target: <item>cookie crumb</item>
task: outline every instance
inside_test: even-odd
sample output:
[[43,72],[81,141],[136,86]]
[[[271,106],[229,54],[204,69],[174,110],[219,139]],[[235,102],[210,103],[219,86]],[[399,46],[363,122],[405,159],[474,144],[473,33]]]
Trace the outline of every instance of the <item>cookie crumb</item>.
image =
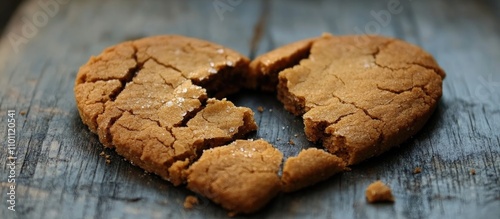
[[291,145],[295,145],[295,143],[291,138],[289,141],[290,146]]
[[470,168],[470,174],[472,175],[476,175],[476,171],[473,167],[471,170]]
[[421,173],[421,167],[416,167],[413,172],[413,174],[417,174]]
[[365,194],[368,202],[372,203],[381,202],[394,202],[394,198],[392,194],[391,190],[389,187],[379,180],[367,186],[367,188]]
[[257,108],[258,112],[262,113],[264,110],[265,109],[261,106],[258,106]]
[[298,137],[298,134],[294,134],[294,137]]
[[188,195],[185,199],[184,203],[183,204],[183,205],[185,209],[192,209],[195,205],[199,204],[199,201],[197,197],[196,196]]
[[110,158],[111,156],[106,154],[103,150],[99,155],[100,156],[104,158],[105,158],[105,160],[106,164],[110,164],[111,162]]
[[25,111],[21,111],[20,114],[22,116],[26,115],[27,112]]

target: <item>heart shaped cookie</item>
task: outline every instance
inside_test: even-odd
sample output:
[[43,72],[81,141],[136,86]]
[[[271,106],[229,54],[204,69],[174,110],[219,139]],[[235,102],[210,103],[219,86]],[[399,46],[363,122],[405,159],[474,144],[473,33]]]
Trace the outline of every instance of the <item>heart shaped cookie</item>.
[[[350,165],[377,155],[399,144],[417,132],[431,115],[441,95],[442,80],[445,75],[431,56],[417,47],[399,40],[375,36],[337,36],[324,35],[317,38],[300,41],[277,49],[259,57],[251,63],[246,57],[232,50],[206,41],[180,36],[158,36],[122,43],[107,49],[81,67],[76,79],[74,91],[80,116],[92,132],[97,133],[102,144],[115,149],[117,153],[149,172],[153,172],[176,185],[187,183],[188,188],[207,197],[235,214],[256,212],[281,191],[291,192],[316,183],[346,169]],[[301,151],[298,156],[287,158],[280,177],[279,172],[283,157],[280,152],[264,140],[236,140],[257,129],[251,109],[236,106],[225,99],[215,99],[208,96],[222,97],[243,87],[277,91],[278,98],[289,112],[304,117],[306,137],[313,142],[321,142],[326,150],[311,148]]]

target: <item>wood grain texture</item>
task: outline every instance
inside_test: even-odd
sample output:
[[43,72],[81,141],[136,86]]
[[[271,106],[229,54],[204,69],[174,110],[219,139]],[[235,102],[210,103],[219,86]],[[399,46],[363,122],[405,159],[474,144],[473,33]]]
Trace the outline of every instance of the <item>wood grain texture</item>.
[[[32,37],[26,37],[27,42],[16,49],[9,39],[11,32],[23,36],[23,17],[30,19],[41,10],[37,0],[31,0],[24,3],[11,20],[0,41],[0,133],[7,134],[7,110],[17,110],[17,167],[16,213],[7,210],[7,153],[5,139],[0,150],[0,198],[0,218],[225,218],[226,211],[204,198],[190,211],[181,207],[185,197],[193,193],[182,187],[178,188],[129,164],[112,151],[104,150],[111,160],[110,165],[99,155],[103,149],[96,136],[83,125],[77,112],[73,95],[73,83],[79,67],[106,47],[125,40],[160,34],[178,34],[196,37],[216,42],[250,56],[257,55],[290,42],[328,32],[335,34],[354,34],[377,21],[370,12],[388,11],[388,1],[317,1],[295,0],[254,1],[244,0],[219,16],[213,6],[213,1],[171,1],[95,0],[83,1],[71,0],[66,4],[61,4],[56,14]],[[419,134],[386,154],[353,167],[352,171],[340,174],[320,184],[298,192],[280,195],[262,211],[247,218],[500,218],[500,62],[500,33],[498,4],[494,1],[463,1],[401,0],[401,10],[384,25],[379,22],[378,33],[403,39],[421,46],[432,54],[447,73],[442,100],[429,122]],[[229,97],[236,104],[253,108],[260,129],[250,137],[263,138],[271,142],[287,156],[295,155],[300,149],[313,146],[304,138],[302,120],[286,112],[272,94],[242,93]],[[367,204],[364,195],[365,186],[379,178],[392,188],[396,200],[394,204]],[[421,174],[412,174],[415,167],[422,167]],[[264,106],[264,113],[256,112],[258,106]],[[287,143],[291,138],[295,145]],[[470,174],[471,169],[476,171],[475,175]]]

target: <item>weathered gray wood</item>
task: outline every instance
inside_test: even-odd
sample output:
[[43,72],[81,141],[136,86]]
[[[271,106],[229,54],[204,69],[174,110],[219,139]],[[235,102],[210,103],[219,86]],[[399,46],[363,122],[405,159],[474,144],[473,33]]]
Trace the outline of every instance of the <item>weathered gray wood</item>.
[[22,2],[20,1],[3,1],[5,2],[0,2],[0,34],[2,33],[5,26],[8,22],[10,19],[10,18],[15,11],[15,10],[19,5]]
[[[1,197],[0,218],[226,218],[226,211],[204,199],[192,210],[185,210],[182,206],[185,196],[192,193],[182,187],[178,188],[125,162],[112,151],[104,150],[112,157],[109,165],[99,154],[103,150],[97,138],[81,122],[76,109],[72,90],[77,68],[106,47],[125,40],[165,33],[187,35],[213,41],[253,56],[290,42],[328,32],[335,34],[355,34],[373,21],[378,22],[370,12],[388,11],[387,1],[307,1],[303,0],[243,1],[222,14],[222,21],[213,6],[213,1],[154,1],[110,0],[70,1],[62,6],[33,37],[27,37],[28,43],[16,49],[9,41],[9,33],[22,35],[23,17],[30,19],[41,10],[37,0],[32,0],[25,3],[11,20],[0,41],[0,133],[7,133],[7,110],[17,110],[17,167],[16,213],[9,211],[5,201],[8,190],[6,142],[0,150],[0,191]],[[266,218],[500,218],[500,63],[500,33],[498,4],[494,1],[419,1],[401,0],[401,13],[393,14],[387,25],[380,25],[379,33],[400,38],[419,45],[431,52],[448,74],[444,82],[444,96],[433,117],[420,133],[397,149],[352,168],[350,172],[343,173],[313,187],[295,193],[279,195],[265,210],[249,217]],[[303,136],[301,119],[286,112],[272,94],[259,94],[244,92],[229,98],[237,104],[253,108],[260,128],[252,137],[262,137],[274,144],[287,156],[294,155],[302,148],[312,146]],[[364,198],[364,190],[368,184],[379,178],[390,185],[396,197],[395,204],[367,204]],[[414,167],[422,167],[422,174],[413,174]],[[255,30],[258,25],[263,29],[259,38]],[[260,39],[253,49],[251,42],[254,38]],[[260,113],[255,110],[262,105],[266,110]],[[471,169],[476,169],[476,175],[469,174]],[[291,138],[295,145],[287,143]]]

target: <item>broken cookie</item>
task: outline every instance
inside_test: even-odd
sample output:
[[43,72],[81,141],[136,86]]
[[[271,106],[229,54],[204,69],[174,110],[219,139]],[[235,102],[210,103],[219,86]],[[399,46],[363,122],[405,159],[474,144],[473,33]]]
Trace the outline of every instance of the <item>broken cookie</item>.
[[[83,122],[99,137],[100,142],[148,172],[152,172],[177,185],[187,183],[187,187],[221,205],[233,213],[252,213],[261,208],[281,191],[290,192],[312,185],[348,168],[346,166],[358,163],[380,154],[401,143],[419,131],[431,115],[441,96],[444,73],[430,55],[414,45],[395,39],[377,36],[333,36],[325,35],[292,43],[260,56],[251,63],[241,54],[213,43],[181,36],[157,36],[122,43],[107,49],[81,67],[76,78],[74,90],[78,109]],[[222,97],[237,91],[243,87],[277,92],[278,98],[289,112],[303,117],[306,137],[309,141],[322,143],[326,150],[311,148],[302,151],[295,157],[288,158],[283,167],[282,176],[278,176],[283,154],[264,140],[236,140],[257,129],[252,110],[236,106]],[[390,190],[379,182],[367,188],[367,200],[393,200]],[[191,197],[184,202],[187,209],[197,201]],[[291,138],[287,143],[296,145]],[[264,112],[260,106],[257,111]]]

